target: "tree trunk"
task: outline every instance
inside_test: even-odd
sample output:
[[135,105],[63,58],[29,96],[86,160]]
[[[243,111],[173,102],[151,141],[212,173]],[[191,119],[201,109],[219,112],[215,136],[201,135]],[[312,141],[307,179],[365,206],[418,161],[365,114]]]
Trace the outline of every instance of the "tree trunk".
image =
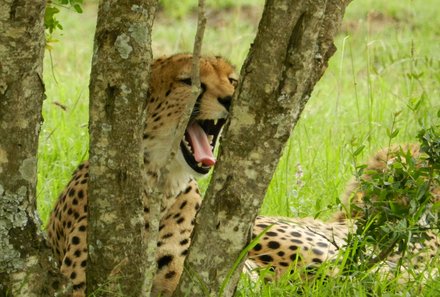
[[46,1],[36,1],[18,0],[18,1],[0,1],[0,159],[0,296],[47,296],[54,295],[51,286],[58,284],[57,276],[49,260],[51,253],[45,244],[36,210],[37,153],[39,132],[42,121],[41,110],[44,97],[44,86],[42,80],[43,61],[45,41],[43,21]]
[[240,266],[234,270],[234,263],[245,246],[249,243],[251,226],[257,214],[283,148],[291,133],[314,87],[326,68],[328,60],[335,51],[333,39],[338,30],[346,7],[350,1],[330,0],[326,1],[314,0],[303,1],[277,0],[267,0],[257,35],[241,72],[241,79],[233,102],[230,121],[225,130],[218,162],[197,220],[190,250],[185,266],[185,270],[174,296],[231,296],[234,292],[240,271]]
[[100,1],[90,84],[90,163],[88,235],[89,253],[87,268],[87,286],[88,294],[103,294],[118,293],[124,296],[144,296],[149,288],[145,277],[147,261],[147,241],[144,229],[141,172],[143,163],[141,143],[145,119],[145,112],[149,78],[149,71],[152,60],[151,43],[151,30],[157,3],[157,0],[122,1],[124,0]]

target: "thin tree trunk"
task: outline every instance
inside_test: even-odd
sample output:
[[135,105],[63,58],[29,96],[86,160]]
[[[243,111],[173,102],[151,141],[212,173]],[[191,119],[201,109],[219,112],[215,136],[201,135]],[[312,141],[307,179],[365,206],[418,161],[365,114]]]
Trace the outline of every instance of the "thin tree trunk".
[[112,1],[100,1],[90,84],[90,163],[88,235],[89,253],[87,268],[87,289],[89,293],[102,294],[118,293],[124,296],[144,296],[149,290],[145,275],[147,264],[147,241],[143,217],[142,184],[141,172],[143,164],[141,142],[145,119],[145,112],[149,78],[149,71],[152,60],[151,43],[151,32],[157,0],[114,0]]
[[233,271],[234,264],[243,248],[249,243],[250,229],[259,209],[283,148],[300,116],[303,109],[309,98],[314,86],[324,72],[328,60],[335,51],[333,39],[338,30],[346,7],[350,1],[330,0],[326,1],[316,0],[301,1],[279,0],[267,0],[256,38],[241,72],[241,79],[233,102],[230,123],[225,129],[220,156],[200,212],[198,216],[192,241],[183,276],[174,296],[232,296],[241,270],[240,266]]
[[0,296],[47,296],[54,295],[51,286],[58,284],[58,276],[54,271],[49,259],[51,253],[45,244],[44,238],[40,232],[41,226],[36,210],[37,153],[39,132],[42,121],[41,110],[44,97],[44,86],[42,80],[43,61],[45,41],[43,20],[45,9],[45,1],[36,1],[18,0],[18,1],[0,1],[0,143]]

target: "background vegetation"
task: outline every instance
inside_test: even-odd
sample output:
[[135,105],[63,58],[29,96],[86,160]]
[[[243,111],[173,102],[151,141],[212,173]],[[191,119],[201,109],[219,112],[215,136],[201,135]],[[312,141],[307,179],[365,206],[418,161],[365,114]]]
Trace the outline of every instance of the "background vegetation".
[[[353,2],[348,8],[342,30],[336,41],[338,49],[324,76],[318,84],[291,138],[268,191],[261,213],[268,215],[299,216],[316,216],[325,220],[336,210],[339,197],[353,172],[353,152],[364,145],[362,152],[355,157],[362,161],[379,148],[389,145],[389,132],[399,129],[393,143],[416,142],[415,136],[422,126],[430,126],[437,121],[440,108],[439,88],[440,84],[440,21],[438,17],[440,10],[436,0],[417,1],[405,0],[365,0]],[[61,9],[57,17],[64,29],[54,31],[48,38],[49,42],[45,63],[45,81],[47,98],[44,105],[44,123],[40,139],[39,162],[38,206],[42,219],[46,221],[52,206],[76,166],[88,157],[88,86],[97,4],[93,1],[85,1],[82,14],[75,13],[73,9]],[[253,40],[264,3],[262,0],[209,1],[208,24],[203,49],[205,54],[220,54],[230,59],[239,69]],[[172,1],[164,0],[154,28],[153,47],[155,56],[191,51],[196,26],[195,1]],[[331,280],[309,286],[307,282],[301,287],[302,294],[313,296],[339,295],[344,296],[385,296],[421,294],[434,297],[440,291],[440,285],[434,282],[423,289],[409,284],[404,287],[365,277],[352,280]],[[299,290],[286,278],[277,284],[253,284],[243,281],[238,294],[244,296],[290,296]]]

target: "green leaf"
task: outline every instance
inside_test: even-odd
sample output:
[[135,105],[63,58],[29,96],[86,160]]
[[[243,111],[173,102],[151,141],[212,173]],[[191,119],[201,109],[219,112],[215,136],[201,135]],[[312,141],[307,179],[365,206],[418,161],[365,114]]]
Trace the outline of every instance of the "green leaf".
[[73,4],[73,7],[76,11],[78,13],[83,13],[83,11],[80,5],[79,4],[75,4],[74,6]]
[[387,134],[390,139],[391,139],[395,138],[398,134],[399,133],[399,129],[398,128],[394,129],[393,131],[390,131],[388,128],[387,130]]
[[54,14],[55,16],[58,12],[59,14],[59,9],[57,7],[49,6],[46,9],[44,19],[45,28],[49,30],[50,34],[51,33],[56,29],[62,29],[62,27],[60,23],[55,19]]
[[437,202],[433,204],[431,208],[432,212],[440,212],[440,202]]
[[363,145],[359,146],[353,153],[353,156],[357,156],[358,155],[362,152],[365,147],[365,145]]
[[400,162],[396,162],[392,164],[392,167],[396,169],[400,169],[404,167],[403,166]]
[[[49,5],[46,8],[45,14],[44,21],[45,28],[50,32],[48,33],[53,33],[54,30],[58,29],[62,30],[64,28],[63,27],[59,21],[55,17],[60,11],[57,6]],[[83,4],[83,0],[57,0],[55,5],[57,5],[63,7],[71,6],[77,13],[82,13],[83,11],[82,7],[80,6]],[[49,3],[54,3],[53,1]]]

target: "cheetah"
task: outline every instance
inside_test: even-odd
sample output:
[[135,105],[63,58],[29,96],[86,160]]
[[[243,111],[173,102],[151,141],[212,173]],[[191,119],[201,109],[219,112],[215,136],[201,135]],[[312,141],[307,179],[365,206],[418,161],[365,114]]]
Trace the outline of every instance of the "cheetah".
[[[200,62],[201,93],[198,97],[175,160],[170,164],[166,164],[168,153],[180,118],[185,111],[187,102],[192,98],[191,84],[192,54],[177,54],[172,56],[158,58],[153,61],[151,69],[150,91],[147,99],[147,114],[152,115],[146,120],[143,136],[144,163],[143,178],[147,187],[154,185],[155,178],[163,166],[167,166],[169,174],[165,183],[164,198],[161,202],[160,226],[157,257],[158,273],[154,280],[154,291],[163,296],[173,291],[178,281],[189,245],[195,216],[200,206],[201,199],[194,177],[206,175],[216,162],[213,151],[229,112],[230,104],[238,78],[234,68],[227,60],[221,57],[201,57]],[[47,229],[48,242],[59,264],[62,274],[70,279],[73,287],[73,296],[85,296],[86,282],[85,270],[87,263],[87,210],[89,165],[86,161],[75,171],[70,182],[59,197],[50,216]],[[144,203],[145,228],[148,233],[149,206]]]
[[[147,105],[147,114],[152,116],[146,120],[143,136],[144,162],[143,177],[147,187],[154,187],[157,174],[165,164],[170,173],[165,181],[164,198],[161,202],[161,209],[157,255],[157,271],[153,284],[153,295],[169,296],[174,292],[183,269],[183,265],[190,243],[195,217],[201,205],[202,200],[195,178],[206,175],[214,165],[216,161],[212,151],[219,139],[220,131],[228,116],[232,97],[238,78],[233,66],[222,57],[203,57],[200,61],[200,74],[202,91],[197,100],[175,161],[170,164],[166,164],[169,147],[173,140],[177,124],[185,110],[185,106],[192,96],[191,79],[192,56],[187,54],[179,54],[168,57],[158,58],[153,62],[151,71],[150,92]],[[86,161],[77,168],[67,186],[59,197],[50,216],[48,224],[48,242],[59,264],[61,273],[71,280],[75,296],[85,296],[86,287],[87,243],[87,212],[89,163]],[[146,232],[149,227],[149,206],[144,201],[144,216]],[[284,266],[292,258],[295,251],[290,251],[280,263]],[[263,225],[265,217],[257,217],[255,226]],[[263,260],[266,256],[258,253],[257,247],[254,252]]]
[[[361,219],[364,224],[367,213],[371,218],[376,212],[381,212],[381,208],[384,201],[375,196],[375,194],[365,194],[361,181],[371,181],[373,173],[381,175],[388,173],[399,158],[402,163],[413,162],[417,168],[427,170],[426,154],[422,152],[419,144],[405,144],[403,145],[395,145],[379,150],[373,157],[368,160],[365,172],[360,178],[351,180],[347,186],[342,201],[343,207],[346,211],[341,211],[335,214],[334,221],[346,221],[356,222]],[[438,231],[438,214],[430,211],[432,207],[440,202],[440,181],[438,177],[433,179],[430,183],[429,189],[430,199],[427,204],[427,210],[417,222],[418,228],[426,230],[420,234],[416,232],[409,237],[408,244],[408,255],[405,255],[403,260],[407,266],[410,266],[421,272],[425,269],[426,264],[431,262],[437,256],[440,245],[440,235]],[[387,205],[393,205],[403,209],[408,207],[411,203],[411,200],[417,198],[399,194],[391,198],[393,200],[385,201]],[[401,254],[396,248],[387,259],[388,263],[396,263],[403,259]],[[368,198],[372,203],[365,204],[366,195],[370,195]],[[433,275],[437,274],[436,269],[433,269]],[[410,278],[410,275],[406,275],[404,279]]]
[[[356,221],[364,217],[369,210],[364,203],[365,194],[362,190],[359,179],[353,179],[347,184],[346,189],[341,199],[344,209],[335,213],[331,219],[326,221],[310,218],[286,218],[258,217],[254,225],[253,236],[257,236],[269,228],[260,241],[249,253],[247,264],[247,272],[251,273],[253,269],[270,266],[274,271],[276,278],[285,273],[292,270],[292,263],[295,263],[295,267],[301,267],[312,273],[324,262],[337,262],[345,251],[349,235],[356,233]],[[437,276],[439,271],[433,268],[430,273],[426,266],[437,256],[440,246],[440,233],[433,228],[426,232],[425,238],[420,238],[414,233],[408,243],[409,254],[403,255],[397,250],[389,255],[385,260],[375,271],[386,277],[391,277],[398,262],[403,260],[403,265],[399,281],[404,282],[415,278],[408,269],[413,268],[422,275],[424,280]],[[372,172],[384,173],[389,169],[400,151],[407,152],[418,166],[424,166],[419,145],[411,144],[412,145],[393,146],[378,151],[368,162],[361,180],[369,180]],[[432,204],[440,202],[440,185],[438,180],[432,183],[430,189]],[[396,197],[396,203],[409,204],[409,197]],[[339,273],[338,265],[334,265],[335,269],[328,271],[332,275]],[[420,221],[421,226],[430,227],[427,222]]]

